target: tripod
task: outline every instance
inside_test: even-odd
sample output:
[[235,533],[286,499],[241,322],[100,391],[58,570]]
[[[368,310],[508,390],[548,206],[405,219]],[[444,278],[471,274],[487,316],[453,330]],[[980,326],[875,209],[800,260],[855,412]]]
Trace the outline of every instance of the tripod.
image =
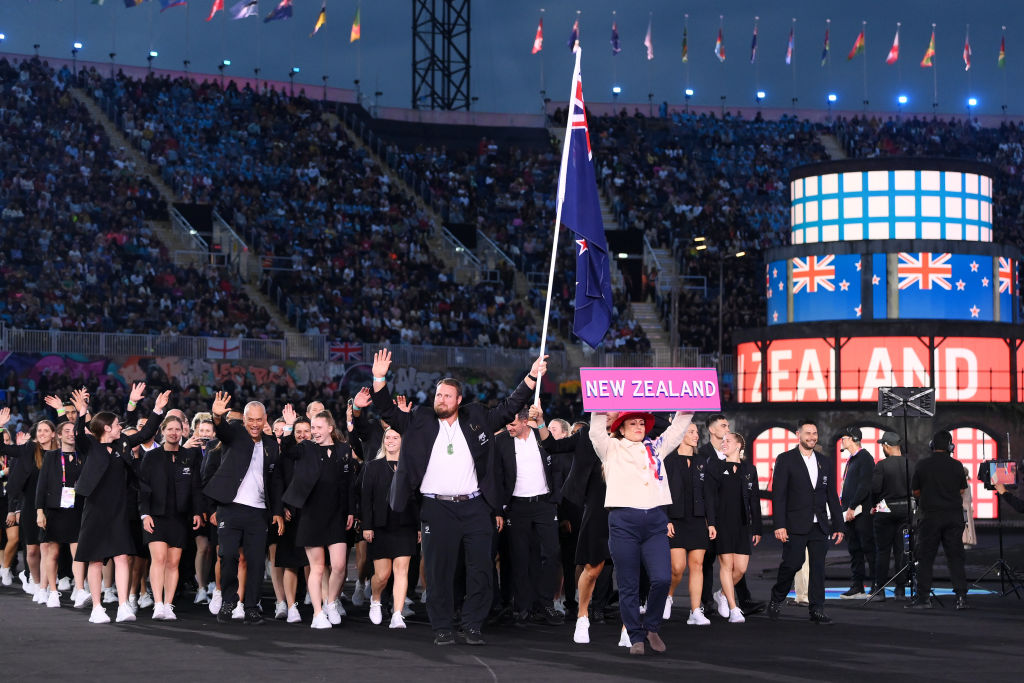
[[[917,598],[915,536],[911,490],[909,455],[906,448],[908,437],[907,417],[934,417],[935,412],[934,389],[925,387],[891,387],[878,389],[878,415],[890,417],[898,416],[902,417],[905,477],[906,485],[907,527],[908,548],[906,548],[906,563],[885,584],[873,591],[861,605],[865,606],[878,596],[884,596],[885,588],[896,582],[905,572],[910,590],[909,597],[912,601]],[[944,605],[932,589],[929,595],[940,605]]]
[[[1004,558],[1003,527],[1003,518],[1001,511],[997,518],[997,525],[999,545],[999,556],[971,586],[980,588],[980,582],[994,570],[1000,578],[1001,597],[1005,597],[1012,591],[1019,599],[1023,599],[1021,593],[1024,589],[1024,580],[1019,572],[1007,563]],[[1007,458],[1009,459],[1010,444],[1009,436],[1007,432]],[[1001,496],[997,496],[997,500],[1001,501]]]

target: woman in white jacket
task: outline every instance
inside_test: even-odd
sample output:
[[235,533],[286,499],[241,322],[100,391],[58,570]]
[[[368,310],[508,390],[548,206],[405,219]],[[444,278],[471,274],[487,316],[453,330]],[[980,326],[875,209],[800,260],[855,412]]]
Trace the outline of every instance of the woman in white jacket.
[[[616,569],[621,617],[631,643],[630,654],[641,655],[645,653],[645,640],[655,652],[665,652],[665,645],[658,634],[671,577],[670,549],[667,534],[668,519],[665,509],[672,501],[663,466],[663,459],[677,448],[693,414],[677,412],[669,428],[657,440],[648,438],[656,420],[651,413],[628,412],[624,413],[592,413],[590,436],[596,452],[602,463],[607,487],[605,505],[609,510],[609,547]],[[639,614],[639,586],[641,565],[645,568],[650,580],[650,589],[645,616]]]

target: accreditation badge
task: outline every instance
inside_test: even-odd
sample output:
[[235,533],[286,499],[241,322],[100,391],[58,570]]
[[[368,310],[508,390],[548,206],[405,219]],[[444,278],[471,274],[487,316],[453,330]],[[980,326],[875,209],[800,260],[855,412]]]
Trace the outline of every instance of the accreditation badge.
[[75,489],[72,487],[62,487],[61,491],[60,506],[62,508],[73,508],[75,504]]

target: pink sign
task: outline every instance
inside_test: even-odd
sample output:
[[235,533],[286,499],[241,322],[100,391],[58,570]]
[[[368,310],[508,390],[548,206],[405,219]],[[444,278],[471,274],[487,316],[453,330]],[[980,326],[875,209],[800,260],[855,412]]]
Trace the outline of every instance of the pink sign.
[[652,412],[675,411],[711,412],[720,410],[720,397],[717,370],[713,368],[595,368],[580,368],[584,410],[602,412],[631,410]]

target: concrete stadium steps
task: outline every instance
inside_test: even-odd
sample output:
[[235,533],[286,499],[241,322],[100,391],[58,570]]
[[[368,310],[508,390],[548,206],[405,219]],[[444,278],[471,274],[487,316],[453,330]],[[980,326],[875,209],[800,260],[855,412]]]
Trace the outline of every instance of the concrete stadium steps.
[[830,133],[819,132],[817,136],[819,140],[824,147],[831,160],[839,160],[846,159],[847,156],[842,145],[836,136]]
[[672,359],[672,351],[669,342],[669,337],[663,326],[660,313],[655,303],[645,302],[631,302],[632,317],[636,319],[643,328],[645,334],[650,342],[652,351],[655,355],[655,366],[660,367],[671,365]]

